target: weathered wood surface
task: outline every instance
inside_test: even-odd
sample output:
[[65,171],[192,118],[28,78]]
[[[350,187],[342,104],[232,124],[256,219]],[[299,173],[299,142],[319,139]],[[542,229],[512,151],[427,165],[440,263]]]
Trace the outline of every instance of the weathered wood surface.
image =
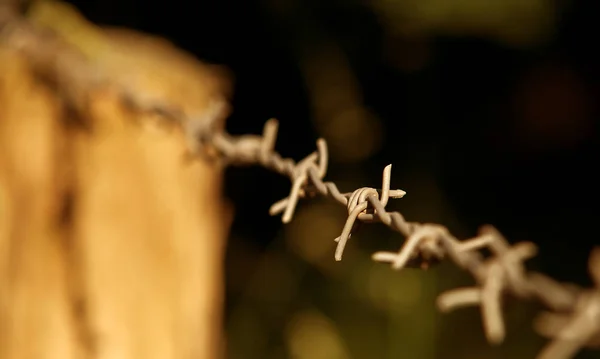
[[[175,124],[165,124],[125,108],[111,89],[95,89],[82,126],[67,113],[56,92],[41,82],[30,70],[30,61],[11,49],[0,47],[0,359],[46,359],[94,358],[121,359],[218,358],[221,349],[222,265],[224,242],[232,214],[222,197],[222,170],[203,161],[184,161],[185,137]],[[196,107],[201,108],[209,99],[198,97]],[[189,81],[198,84],[199,76],[188,76]],[[207,89],[206,96],[216,89]]]

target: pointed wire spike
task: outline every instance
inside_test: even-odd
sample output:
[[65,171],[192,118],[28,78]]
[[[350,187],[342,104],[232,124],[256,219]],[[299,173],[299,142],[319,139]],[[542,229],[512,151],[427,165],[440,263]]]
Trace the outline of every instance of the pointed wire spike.
[[395,190],[390,190],[389,193],[389,197],[392,198],[397,199],[402,198],[406,195],[406,191],[400,190],[401,189],[397,189]]
[[341,241],[339,241],[337,246],[336,249],[334,257],[337,262],[341,261],[342,259],[345,246],[345,243]]
[[271,206],[269,210],[269,214],[272,216],[276,215],[280,213],[287,207],[287,202],[290,200],[287,197],[283,199],[278,201],[272,205]]
[[389,200],[390,185],[391,179],[391,164],[384,168],[383,175],[381,194],[380,199],[379,199],[381,203],[384,207],[386,206]]
[[392,262],[396,259],[397,255],[397,253],[391,252],[376,252],[371,256],[372,260],[380,262]]

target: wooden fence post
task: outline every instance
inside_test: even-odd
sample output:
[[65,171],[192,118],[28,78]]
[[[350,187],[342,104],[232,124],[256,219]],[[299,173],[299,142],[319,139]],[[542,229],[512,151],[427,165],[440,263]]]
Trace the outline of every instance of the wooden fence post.
[[0,46],[0,359],[69,359],[73,358],[140,359],[219,358],[222,347],[221,322],[223,281],[222,266],[224,243],[232,215],[222,197],[222,170],[203,161],[184,162],[185,138],[176,126],[163,126],[123,106],[115,94],[108,90],[94,92],[84,126],[71,123],[56,93],[38,80],[21,54]]

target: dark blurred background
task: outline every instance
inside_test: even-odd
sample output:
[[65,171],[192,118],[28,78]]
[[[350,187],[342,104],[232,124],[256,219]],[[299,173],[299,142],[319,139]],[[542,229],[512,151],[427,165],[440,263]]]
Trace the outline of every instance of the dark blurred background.
[[[327,178],[347,192],[363,186],[378,187],[384,165],[393,163],[392,186],[407,191],[407,196],[388,205],[413,221],[442,223],[461,239],[474,235],[481,224],[492,223],[512,242],[528,240],[540,245],[540,254],[529,266],[561,280],[588,285],[587,255],[598,240],[598,115],[600,63],[596,49],[600,8],[597,1],[539,0],[341,0],[189,1],[81,0],[72,2],[95,23],[124,26],[166,37],[205,61],[226,65],[235,75],[234,111],[227,125],[232,134],[261,133],[263,123],[272,116],[281,120],[277,148],[283,156],[300,159],[314,150],[317,136],[328,140],[332,159]],[[533,303],[507,301],[508,338],[500,347],[490,347],[485,341],[477,308],[469,308],[442,315],[435,309],[435,297],[443,290],[471,283],[471,279],[447,263],[425,272],[414,269],[398,272],[369,260],[373,251],[399,248],[403,238],[377,225],[367,226],[353,237],[342,263],[333,261],[334,239],[342,230],[346,209],[324,200],[302,202],[292,223],[284,226],[278,217],[268,216],[269,205],[288,194],[289,180],[259,168],[230,168],[227,174],[227,193],[236,205],[236,217],[228,244],[226,264],[227,282],[226,322],[228,359],[280,358],[480,358],[533,357],[545,341],[532,331],[531,321],[537,308]],[[600,357],[598,352],[585,352],[580,358]]]

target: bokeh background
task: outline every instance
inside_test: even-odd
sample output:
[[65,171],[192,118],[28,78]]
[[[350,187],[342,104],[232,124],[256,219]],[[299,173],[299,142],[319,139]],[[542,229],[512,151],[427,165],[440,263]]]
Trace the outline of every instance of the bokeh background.
[[[95,23],[128,27],[163,36],[206,61],[227,65],[235,76],[234,111],[226,126],[232,134],[260,133],[263,123],[272,116],[280,120],[279,152],[298,160],[314,150],[316,138],[322,136],[330,143],[331,163],[327,178],[347,192],[363,186],[379,187],[384,165],[393,164],[392,183],[409,194],[387,206],[403,213],[408,220],[446,224],[460,239],[474,235],[481,224],[493,223],[512,241],[530,240],[540,245],[540,254],[529,266],[561,280],[589,285],[586,260],[590,250],[598,241],[598,111],[600,63],[597,51],[600,15],[598,1],[540,0],[257,0],[188,1],[82,0],[70,1]],[[352,238],[342,263],[333,261],[334,238],[340,234],[347,212],[335,203],[321,200],[303,201],[290,225],[268,215],[269,205],[288,194],[289,180],[259,168],[230,168],[227,175],[227,194],[236,205],[236,215],[228,245],[226,265],[227,301],[226,305],[227,355],[229,359],[470,358],[531,358],[545,342],[532,331],[531,321],[537,309],[535,303],[507,302],[508,338],[502,346],[490,347],[485,341],[477,308],[469,308],[442,315],[435,309],[435,297],[444,290],[471,283],[471,279],[447,262],[425,272],[414,269],[397,272],[369,260],[373,251],[399,248],[403,238],[378,225],[366,226]],[[598,352],[584,352],[580,358],[600,357]]]

